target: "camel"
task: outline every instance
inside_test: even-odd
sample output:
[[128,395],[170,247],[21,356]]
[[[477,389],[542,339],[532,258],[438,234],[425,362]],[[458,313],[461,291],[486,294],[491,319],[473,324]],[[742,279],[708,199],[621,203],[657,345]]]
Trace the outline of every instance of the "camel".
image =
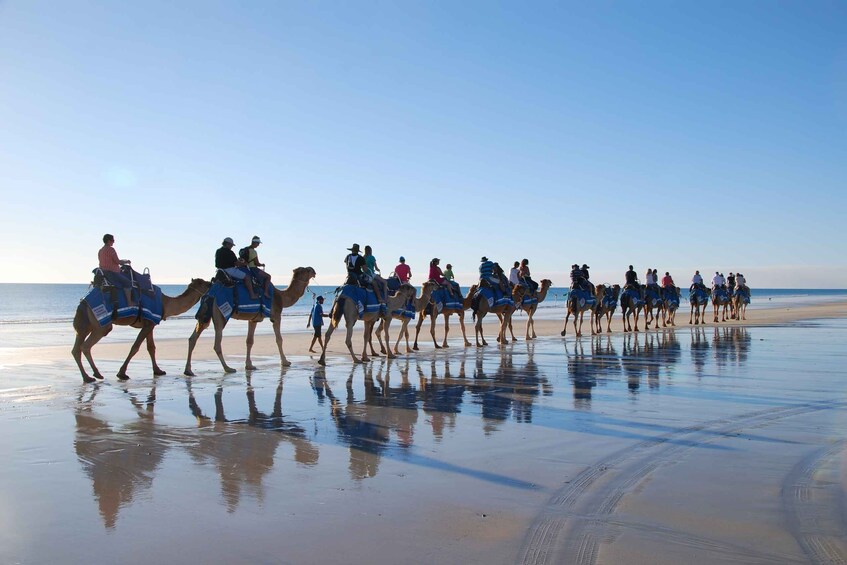
[[[659,313],[663,314],[664,306],[663,290],[657,286],[651,286],[645,285],[642,290],[642,296],[644,300],[643,310],[644,312],[646,329],[650,329],[650,323],[655,322],[655,328],[659,329]],[[653,313],[655,308],[656,314]]]
[[[620,296],[621,286],[616,284],[609,287],[606,285],[601,284],[596,286],[596,304],[593,313],[593,319],[596,324],[596,329],[597,333],[602,333],[602,328],[601,323],[604,316],[607,318],[607,333],[611,333],[610,324]],[[611,299],[611,304],[607,299],[607,292]],[[592,327],[592,336],[595,333]]]
[[[638,332],[638,321],[640,313],[644,306],[643,291],[639,286],[635,290],[638,297],[633,297],[632,294],[625,289],[621,296],[620,300],[623,320],[624,333],[632,331]],[[635,321],[634,329],[628,317],[634,313]]]
[[732,298],[736,317],[739,321],[746,320],[746,310],[749,299],[746,293],[750,293],[746,286],[741,289],[736,290]]
[[694,325],[705,324],[705,311],[709,301],[710,289],[699,287],[690,291],[689,300],[691,308],[689,324],[692,324],[692,316],[694,321]]
[[723,292],[719,292],[713,291],[711,294],[711,298],[713,306],[714,318],[713,322],[718,323],[718,313],[721,313],[721,321],[728,321],[727,311],[731,301],[728,291],[724,289],[715,289],[718,290],[723,290]]
[[[393,314],[389,311],[389,315],[380,319],[380,324],[377,329],[376,334],[380,344],[380,349],[381,353],[387,354],[386,348],[390,348],[388,337],[388,328],[392,319],[396,319],[400,321],[402,325],[394,347],[394,354],[399,356],[399,344],[401,339],[405,336],[406,344],[406,353],[413,352],[409,345],[409,337],[408,326],[410,318],[400,315]],[[433,291],[437,289],[439,285],[433,281],[427,281],[422,285],[421,292],[421,296],[413,298],[413,307],[416,312],[421,312],[429,303]],[[385,344],[383,344],[381,334],[385,332]]]
[[[526,325],[526,334],[525,339],[529,340],[537,338],[534,328],[534,321],[533,316],[538,307],[539,304],[545,300],[549,289],[552,285],[552,281],[548,279],[541,280],[536,303],[530,305],[526,305],[516,303],[517,307],[527,313],[528,317]],[[513,342],[516,340],[512,329],[512,324],[510,319],[509,328]]]
[[[585,311],[589,311],[590,319],[593,334],[593,327],[592,312],[594,306],[586,300],[582,305],[579,304],[577,298],[572,289],[568,294],[567,301],[567,312],[563,329],[561,333],[562,337],[566,335],[567,325],[569,317],[573,314],[574,318],[573,325],[577,337],[581,337],[581,328],[583,324]],[[579,325],[576,324],[578,319]]]
[[[500,319],[500,327],[497,340],[501,346],[509,343],[506,333],[511,316],[515,309],[514,304],[506,304],[489,308],[488,302],[483,296],[477,302],[477,306],[473,311],[473,317],[475,320],[475,339],[477,347],[486,346],[487,342],[485,341],[483,333],[482,322],[486,314],[490,312],[497,314]],[[516,285],[513,291],[512,298],[516,304],[521,301],[526,291],[526,287],[522,285]]]
[[[147,340],[147,349],[151,359],[154,376],[161,376],[167,373],[157,365],[155,354],[156,349],[153,334],[155,324],[140,317],[131,317],[115,319],[108,325],[101,327],[98,321],[87,302],[81,300],[72,323],[76,334],[75,342],[72,351],[72,355],[80,370],[84,383],[91,383],[104,378],[95,365],[91,353],[92,347],[111,331],[115,325],[131,326],[140,330],[127,358],[116,375],[119,380],[126,380],[130,378],[126,373],[130,361],[139,350],[142,342]],[[212,285],[203,279],[192,279],[186,290],[177,297],[162,296],[162,320],[185,313],[198,302]],[[86,373],[82,363],[83,354],[93,370],[93,378]]]
[[680,304],[680,291],[679,287],[673,286],[664,289],[664,305],[662,309],[663,319],[663,327],[667,327],[668,325],[675,326],[675,316]]
[[[291,282],[285,290],[274,289],[273,299],[270,317],[280,357],[281,365],[285,367],[291,364],[286,358],[283,351],[283,342],[281,331],[282,310],[295,304],[303,295],[310,282],[317,274],[312,267],[299,267],[293,270]],[[214,327],[215,337],[213,347],[226,373],[233,373],[237,370],[228,365],[225,360],[222,349],[222,341],[223,331],[228,321],[214,303],[211,307],[212,312],[211,321]],[[248,332],[246,340],[246,351],[245,370],[256,370],[251,360],[251,354],[256,326],[264,317],[261,311],[257,313],[233,313],[230,318],[248,321]],[[209,325],[209,321],[202,322],[198,321],[193,332],[189,338],[188,353],[184,372],[185,376],[194,376],[191,366],[192,353],[201,334]]]
[[[377,320],[382,319],[383,315],[379,312],[365,313],[362,319],[364,326],[364,344],[361,359],[357,358],[352,347],[352,331],[359,318],[357,303],[353,300],[339,295],[334,302],[330,315],[330,322],[324,338],[324,344],[319,362],[321,365],[325,365],[326,350],[331,336],[343,317],[347,331],[345,342],[355,364],[369,361],[366,348],[371,347],[371,354],[374,358],[378,356],[371,343],[372,332]],[[394,296],[387,297],[386,304],[386,314],[404,307],[407,302],[416,295],[416,291],[411,284],[402,284]],[[389,349],[387,355],[393,358],[393,354]],[[388,342],[386,325],[384,329],[386,333],[386,343]]]
[[[444,318],[445,331],[443,341],[441,345],[437,343],[435,335],[435,325],[438,314],[433,311],[430,316],[431,320],[430,332],[436,349],[448,347],[447,340],[449,332],[449,317],[453,314],[457,314],[463,337],[465,347],[470,347],[472,344],[467,340],[464,319],[465,311],[471,308],[473,297],[479,286],[474,284],[469,290],[467,295],[462,302],[462,309],[453,309],[444,307],[440,313]],[[413,349],[418,351],[418,337],[428,309],[425,304],[425,307],[418,311],[419,316],[416,328],[416,334]]]

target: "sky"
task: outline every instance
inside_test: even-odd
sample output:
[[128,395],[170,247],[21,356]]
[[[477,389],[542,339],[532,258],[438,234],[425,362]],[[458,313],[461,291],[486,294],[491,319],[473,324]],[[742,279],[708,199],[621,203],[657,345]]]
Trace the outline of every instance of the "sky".
[[492,2],[78,1],[0,0],[0,282],[88,282],[104,232],[115,234],[117,254],[139,270],[148,266],[156,283],[182,283],[214,275],[214,252],[230,236],[239,248],[260,235],[259,256],[278,284],[286,284],[294,267],[313,266],[317,285],[343,282],[343,259],[352,244],[371,245],[384,275],[405,255],[419,284],[433,256],[451,264],[461,284],[473,283],[482,254],[506,266],[527,257],[535,279],[548,278],[565,287],[571,263],[590,264],[594,282],[620,282],[629,263],[641,274],[650,266],[686,282],[693,272],[743,272],[752,287],[847,288],[847,2],[776,2]]

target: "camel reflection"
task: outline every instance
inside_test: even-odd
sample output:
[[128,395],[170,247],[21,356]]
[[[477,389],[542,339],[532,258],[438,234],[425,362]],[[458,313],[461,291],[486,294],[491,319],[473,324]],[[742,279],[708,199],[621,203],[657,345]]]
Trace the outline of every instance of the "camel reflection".
[[114,529],[120,509],[130,504],[138,492],[149,490],[156,472],[169,448],[169,444],[159,438],[154,421],[154,409],[156,398],[156,387],[155,382],[144,401],[125,384],[120,386],[136,413],[138,419],[125,423],[111,423],[95,414],[95,398],[100,389],[100,385],[85,389],[78,398],[75,408],[76,427],[74,445],[75,451],[85,473],[92,482],[93,492],[98,504],[100,514],[107,529]]
[[[455,429],[456,423],[456,415],[460,412],[466,390],[465,381],[467,355],[463,352],[462,356],[452,364],[449,356],[444,359],[444,370],[439,377],[438,372],[438,361],[433,357],[428,364],[429,370],[429,377],[424,372],[424,362],[417,363],[416,367],[419,379],[419,396],[424,411],[428,417],[433,435],[438,442],[443,438],[445,429]],[[457,374],[453,376],[453,367],[457,367]]]
[[719,369],[725,368],[728,364],[733,363],[739,365],[746,362],[752,340],[746,327],[714,327],[713,346],[715,361]]
[[567,341],[564,343],[568,374],[573,388],[574,408],[582,410],[591,408],[592,390],[600,382],[617,378],[621,371],[621,362],[614,347],[612,338],[608,336],[602,336],[591,337],[589,356],[585,353],[584,340],[578,340],[572,344],[573,352]]
[[[237,509],[242,495],[242,491],[246,491],[260,503],[264,500],[263,480],[273,466],[275,454],[280,443],[286,441],[294,447],[294,460],[301,464],[314,466],[318,461],[320,451],[305,438],[305,430],[297,424],[289,421],[283,414],[282,399],[284,375],[280,377],[275,391],[273,408],[270,413],[262,412],[257,405],[255,392],[248,372],[245,393],[248,411],[246,418],[227,418],[224,405],[224,388],[221,383],[217,387],[214,396],[214,416],[210,417],[205,414],[196,400],[191,380],[186,380],[189,409],[198,421],[197,434],[187,448],[192,459],[198,464],[213,463],[220,477],[221,490],[228,512],[232,513]],[[245,433],[244,425],[250,428],[249,433]]]
[[706,335],[705,327],[699,326],[691,327],[690,352],[695,375],[699,378],[703,376],[705,370],[705,366],[711,347],[711,345]]
[[516,348],[510,347],[499,352],[499,363],[492,372],[486,365],[492,358],[479,350],[476,355],[472,384],[468,386],[476,404],[480,404],[483,418],[483,430],[487,435],[497,430],[499,422],[505,421],[511,416],[517,422],[531,423],[532,419],[534,402],[540,394],[547,394],[550,390],[548,382],[533,359],[535,343],[527,343],[527,361],[521,366],[514,363]]

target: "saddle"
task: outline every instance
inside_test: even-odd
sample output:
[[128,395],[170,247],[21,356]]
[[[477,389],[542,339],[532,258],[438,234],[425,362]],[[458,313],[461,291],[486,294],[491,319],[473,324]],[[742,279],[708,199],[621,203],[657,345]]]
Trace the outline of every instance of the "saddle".
[[[155,296],[155,290],[151,280],[151,276],[148,268],[144,269],[143,273],[138,273],[130,267],[126,265],[121,265],[121,273],[131,281],[131,288],[138,293],[143,292],[149,296]],[[120,289],[110,282],[105,273],[101,268],[97,267],[92,270],[93,275],[92,286],[110,295]]]
[[[212,283],[218,283],[227,288],[232,288],[236,286],[239,281],[228,274],[222,269],[218,269],[212,279]],[[261,288],[264,284],[254,276],[251,273],[249,276],[254,287],[255,288]]]

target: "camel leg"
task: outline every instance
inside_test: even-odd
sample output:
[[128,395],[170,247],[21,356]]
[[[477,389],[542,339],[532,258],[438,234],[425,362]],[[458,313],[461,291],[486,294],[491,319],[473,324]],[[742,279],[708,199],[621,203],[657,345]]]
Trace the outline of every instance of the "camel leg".
[[81,347],[82,352],[92,369],[94,378],[102,380],[104,377],[95,366],[91,352],[94,345],[98,342],[110,332],[113,326],[109,325],[102,331],[93,330],[84,341]]
[[460,325],[464,341],[465,347],[470,347],[472,344],[467,340],[466,335],[466,330],[464,322],[464,310],[458,313]]
[[442,345],[443,348],[449,348],[447,341],[449,332],[449,320],[450,314],[446,313],[443,313],[444,321],[444,325],[445,331],[443,340]]
[[426,317],[425,312],[425,308],[420,311],[420,317],[416,324],[415,338],[413,348],[415,351],[419,350],[418,345],[418,337],[425,318]]
[[528,341],[532,339],[530,331],[532,323],[532,314],[531,310],[528,314],[528,317],[526,323],[525,340]]
[[638,323],[640,315],[640,310],[636,309],[634,313],[634,315],[635,323],[633,332],[637,332],[639,331],[638,327]]
[[399,348],[399,344],[402,338],[405,336],[406,342],[406,353],[410,353],[411,351],[408,340],[408,334],[409,336],[408,328],[409,318],[404,318],[402,322],[402,326],[394,347],[394,352],[396,355],[400,355]]
[[[391,318],[386,319],[388,320],[383,319],[380,326],[384,333],[385,343],[386,347],[384,352],[388,358],[394,358],[395,356],[394,352],[391,350],[389,340],[389,329]],[[398,337],[399,342],[399,335],[402,335],[402,328]],[[382,346],[382,341],[380,338],[380,343]],[[378,336],[379,339],[379,333]]]
[[195,326],[194,330],[189,338],[187,358],[185,368],[183,374],[187,376],[194,376],[191,366],[192,354],[200,335],[208,327],[208,323],[202,324],[198,322]]
[[[116,375],[119,380],[128,380],[129,378],[126,371],[131,360],[140,349],[141,343],[146,340],[152,333],[154,325],[145,323],[142,327],[130,350],[128,355],[123,364]],[[154,369],[155,367],[155,358],[154,360]]]
[[147,338],[147,348],[148,354],[151,359],[153,372],[154,376],[163,376],[167,374],[164,370],[159,367],[155,356],[156,354],[156,347],[154,339],[154,333],[155,332],[151,331]]
[[248,323],[248,331],[246,339],[246,349],[245,370],[256,370],[257,368],[252,362],[251,357],[251,353],[255,340],[255,331],[257,324],[257,322],[250,320]]
[[380,353],[386,354],[386,347],[388,344],[387,337],[385,343],[383,343],[382,334],[388,335],[385,326],[385,319],[381,318],[379,325],[376,329],[376,334],[378,341],[380,345]]
[[[96,379],[88,375],[82,363],[82,348],[87,337],[91,335],[91,333],[84,333],[81,331],[77,331],[74,345],[72,349],[72,355],[79,368],[83,382],[88,383],[96,382]],[[92,364],[92,369],[94,372],[95,376],[100,374]],[[103,379],[102,374],[98,378]]]
[[435,333],[435,329],[436,325],[437,315],[433,309],[433,314],[431,317],[430,332],[434,345],[436,349],[440,349],[441,347],[437,342]]
[[410,319],[406,319],[404,326],[404,332],[406,347],[406,353],[410,353],[413,351],[412,350],[409,345],[409,335],[410,333],[408,328],[409,320]]
[[213,348],[222,365],[225,373],[235,373],[236,370],[228,365],[225,360],[222,349],[222,344],[223,328],[225,324],[220,324],[214,317],[214,329],[215,335]]
[[561,333],[562,337],[566,335],[567,326],[569,318],[571,313],[570,308],[568,308],[567,311],[563,329]]
[[613,313],[611,312],[610,311],[607,315],[607,333],[611,333],[611,331],[610,326]]
[[[346,337],[345,341],[354,363],[360,363],[364,361],[356,357],[352,347],[352,335],[354,323],[352,324],[347,323],[346,330]],[[348,321],[345,315],[345,322],[349,322]]]
[[272,325],[274,332],[275,339],[280,357],[281,367],[289,367],[292,363],[286,359],[283,348],[283,339],[281,331],[281,322],[282,314],[280,311],[279,316],[276,320],[272,320]]
[[322,350],[321,355],[318,362],[321,366],[326,364],[325,360],[326,350],[330,337],[335,329],[335,323],[330,322],[324,337]]
[[373,322],[364,321],[363,338],[363,349],[361,357],[361,361],[364,363],[368,362],[370,359],[367,354],[367,349],[372,332]]

